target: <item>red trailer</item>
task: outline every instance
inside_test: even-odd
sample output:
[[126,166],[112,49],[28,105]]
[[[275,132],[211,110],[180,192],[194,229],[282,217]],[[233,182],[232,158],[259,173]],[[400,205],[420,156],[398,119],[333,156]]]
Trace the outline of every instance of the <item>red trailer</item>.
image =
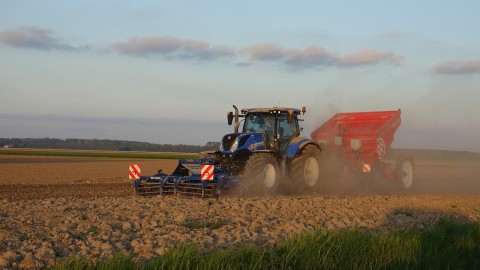
[[335,115],[314,131],[311,134],[312,139],[321,145],[328,156],[340,161],[339,163],[350,168],[351,171],[365,174],[371,176],[376,176],[380,175],[390,180],[399,183],[401,188],[408,189],[413,185],[414,169],[414,162],[412,158],[398,158],[395,167],[384,161],[384,158],[394,139],[394,135],[401,123],[401,110],[395,111],[356,112],[350,113],[339,113]]

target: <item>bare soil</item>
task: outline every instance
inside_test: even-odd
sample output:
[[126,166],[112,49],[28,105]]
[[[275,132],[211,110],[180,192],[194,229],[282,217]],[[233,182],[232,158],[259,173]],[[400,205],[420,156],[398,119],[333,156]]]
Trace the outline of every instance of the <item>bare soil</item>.
[[137,159],[131,160],[123,158],[102,158],[80,157],[52,157],[30,156],[4,156],[0,155],[0,184],[67,184],[90,183],[129,183],[128,174],[130,164],[141,164],[142,174],[152,174],[161,169],[165,171],[173,171],[178,164],[178,160],[165,160]]
[[393,188],[372,189],[340,188],[320,192],[316,195],[240,198],[231,196],[218,199],[163,197],[146,198],[134,196],[132,182],[128,178],[128,164],[140,163],[144,174],[153,174],[161,167],[167,174],[176,167],[178,160],[132,160],[103,158],[0,156],[0,268],[39,269],[52,266],[60,259],[72,256],[82,256],[94,260],[109,257],[119,253],[128,253],[142,261],[163,254],[167,249],[188,241],[210,251],[251,242],[261,247],[269,247],[291,235],[315,229],[356,229],[378,231],[415,228],[423,229],[433,225],[440,219],[446,217],[462,221],[480,221],[480,163],[418,163],[415,186],[408,192],[401,192]]

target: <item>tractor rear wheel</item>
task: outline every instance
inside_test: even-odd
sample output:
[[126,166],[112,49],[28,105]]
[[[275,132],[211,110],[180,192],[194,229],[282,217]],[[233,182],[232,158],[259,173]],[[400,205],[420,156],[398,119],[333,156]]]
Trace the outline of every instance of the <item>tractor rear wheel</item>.
[[278,165],[276,159],[272,155],[266,154],[255,154],[251,156],[246,162],[243,175],[243,179],[241,187],[241,191],[247,195],[259,195],[266,194],[275,195],[278,189],[280,180],[279,171]]
[[307,145],[303,150],[300,156],[295,157],[292,161],[292,165],[291,170],[292,170],[293,192],[300,192],[305,191],[309,192],[314,190],[318,185],[320,181],[320,172],[321,174],[320,165],[320,150],[313,145]]

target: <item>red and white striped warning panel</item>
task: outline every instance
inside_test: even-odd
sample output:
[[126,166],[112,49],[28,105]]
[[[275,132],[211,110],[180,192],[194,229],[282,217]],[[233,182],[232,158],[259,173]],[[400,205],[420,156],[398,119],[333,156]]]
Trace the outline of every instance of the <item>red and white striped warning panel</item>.
[[140,179],[141,175],[141,171],[140,166],[139,164],[130,164],[129,169],[129,179],[133,180]]
[[214,179],[214,165],[202,165],[201,172],[201,180],[208,181],[210,181]]

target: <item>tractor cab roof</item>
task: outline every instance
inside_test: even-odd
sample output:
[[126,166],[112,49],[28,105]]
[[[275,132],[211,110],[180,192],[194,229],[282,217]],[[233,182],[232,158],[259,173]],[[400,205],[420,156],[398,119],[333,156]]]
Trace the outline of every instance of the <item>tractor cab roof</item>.
[[242,114],[261,113],[274,113],[272,114],[285,113],[292,112],[298,115],[302,113],[302,110],[293,108],[277,107],[273,107],[271,108],[257,108],[243,109],[241,110]]

